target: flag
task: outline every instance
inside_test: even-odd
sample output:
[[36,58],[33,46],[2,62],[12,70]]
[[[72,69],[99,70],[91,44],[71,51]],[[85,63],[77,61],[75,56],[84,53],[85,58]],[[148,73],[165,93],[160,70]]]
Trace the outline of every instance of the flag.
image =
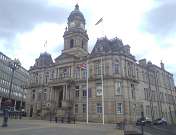
[[87,69],[87,64],[83,63],[78,66],[82,69]]
[[103,21],[103,17],[95,24],[96,25],[97,25]]

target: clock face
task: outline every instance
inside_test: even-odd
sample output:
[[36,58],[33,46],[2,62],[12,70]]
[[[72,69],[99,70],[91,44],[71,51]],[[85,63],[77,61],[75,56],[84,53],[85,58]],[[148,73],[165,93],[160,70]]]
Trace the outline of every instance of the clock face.
[[72,21],[70,24],[70,27],[74,27],[75,25],[74,21],[73,23]]
[[80,27],[80,21],[75,21],[76,25],[76,27]]

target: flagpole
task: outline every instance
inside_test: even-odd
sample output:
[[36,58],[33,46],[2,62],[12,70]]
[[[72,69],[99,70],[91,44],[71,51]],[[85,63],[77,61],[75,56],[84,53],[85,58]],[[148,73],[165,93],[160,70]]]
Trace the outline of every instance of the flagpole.
[[102,56],[101,59],[101,74],[102,88],[102,113],[103,117],[102,115],[103,121],[103,125],[104,123],[104,95],[103,82],[103,69]]
[[88,59],[87,60],[87,65],[86,63],[87,67],[86,65],[87,69],[86,67],[87,71],[87,125],[89,120],[88,117],[89,119],[88,114],[88,108],[89,110],[88,105],[89,105],[88,102],[88,95],[89,97],[88,92],[88,82],[89,72]]
[[47,40],[46,40],[44,44],[44,52],[46,52]]
[[104,29],[103,18],[104,17],[100,18],[100,21],[99,19],[95,25],[96,25],[96,26],[100,24],[101,22],[101,34],[103,35],[100,35],[104,37],[105,36],[104,31]]

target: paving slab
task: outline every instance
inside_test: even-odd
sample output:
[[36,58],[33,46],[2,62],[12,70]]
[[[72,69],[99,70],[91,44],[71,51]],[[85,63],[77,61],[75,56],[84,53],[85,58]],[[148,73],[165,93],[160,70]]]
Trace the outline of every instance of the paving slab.
[[[59,123],[52,122],[43,120],[34,120],[24,119],[20,120],[16,119],[10,119],[8,122],[8,127],[0,127],[0,135],[42,135],[84,135],[123,135],[123,131],[115,128],[115,125],[111,124],[104,124],[104,125],[100,123],[90,123],[86,124],[85,122],[76,122],[75,124]],[[2,119],[0,119],[0,124],[2,123]]]

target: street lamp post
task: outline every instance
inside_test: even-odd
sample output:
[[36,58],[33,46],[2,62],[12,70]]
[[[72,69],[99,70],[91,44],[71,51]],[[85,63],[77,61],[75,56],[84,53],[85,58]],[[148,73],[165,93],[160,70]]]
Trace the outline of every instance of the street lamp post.
[[144,118],[143,105],[141,105],[141,135],[144,135]]
[[9,92],[8,99],[12,98],[11,97],[12,86],[14,74],[15,70],[19,69],[20,65],[21,65],[19,60],[17,59],[13,60],[15,61],[10,61],[8,62],[9,66],[10,67],[12,71],[10,83]]
[[22,118],[22,114],[23,104],[24,90],[24,86],[20,87],[23,89],[22,92],[21,100],[20,107],[20,118],[19,116],[20,120]]
[[8,61],[8,65],[10,68],[12,72],[11,75],[10,84],[8,96],[8,101],[7,99],[4,103],[3,110],[3,120],[2,127],[7,127],[8,126],[7,121],[8,123],[9,111],[10,110],[8,110],[12,103],[11,98],[12,86],[15,69],[16,71],[20,66],[20,61],[17,59],[14,60],[12,60]]

